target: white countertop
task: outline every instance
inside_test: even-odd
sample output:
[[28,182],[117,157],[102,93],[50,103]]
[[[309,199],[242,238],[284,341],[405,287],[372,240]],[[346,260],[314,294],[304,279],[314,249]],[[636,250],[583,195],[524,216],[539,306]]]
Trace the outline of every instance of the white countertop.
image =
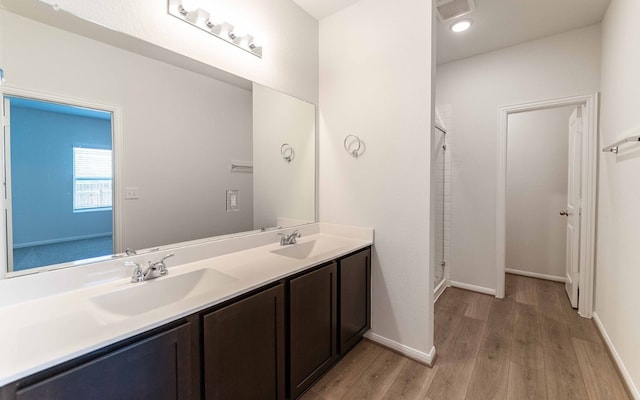
[[[140,283],[130,283],[129,276],[101,284],[84,285],[79,288],[2,306],[0,310],[0,387],[19,379],[194,313],[298,272],[337,258],[373,244],[373,232],[348,236],[349,230],[340,231],[330,227],[302,237],[294,247],[315,242],[315,252],[303,260],[284,256],[271,252],[286,248],[276,243],[265,245],[175,266],[168,259],[169,275]],[[125,290],[130,294],[137,284],[140,290],[131,305],[131,315],[108,312],[94,301],[106,296],[119,302],[117,295],[109,294]],[[187,278],[204,275],[197,270],[210,271],[198,288],[190,289],[189,293],[181,298],[171,299],[164,289],[168,282],[161,282],[182,276],[184,282]]]

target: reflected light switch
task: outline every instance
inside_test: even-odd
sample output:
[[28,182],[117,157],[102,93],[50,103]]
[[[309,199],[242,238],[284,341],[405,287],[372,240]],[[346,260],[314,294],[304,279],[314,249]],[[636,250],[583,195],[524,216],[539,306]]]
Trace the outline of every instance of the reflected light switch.
[[231,211],[237,211],[239,210],[238,203],[238,190],[227,190],[226,193],[226,209],[228,212]]

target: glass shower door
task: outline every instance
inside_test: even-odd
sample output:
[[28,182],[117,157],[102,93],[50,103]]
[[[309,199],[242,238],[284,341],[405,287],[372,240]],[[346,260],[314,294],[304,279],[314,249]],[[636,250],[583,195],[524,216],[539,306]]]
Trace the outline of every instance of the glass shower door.
[[434,251],[434,288],[438,289],[445,279],[445,272],[448,244],[448,228],[449,200],[448,195],[450,175],[450,171],[447,156],[447,152],[446,131],[437,125],[434,130],[434,134],[432,151],[434,172],[434,179],[433,186],[434,194],[433,198],[434,204],[434,221],[435,227],[434,232],[435,236]]

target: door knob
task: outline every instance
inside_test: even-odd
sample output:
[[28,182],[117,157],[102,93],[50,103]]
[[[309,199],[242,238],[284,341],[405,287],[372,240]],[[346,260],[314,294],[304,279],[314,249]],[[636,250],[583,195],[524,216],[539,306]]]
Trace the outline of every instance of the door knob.
[[560,210],[560,215],[563,216],[568,216],[569,214],[568,210],[562,210],[561,212]]

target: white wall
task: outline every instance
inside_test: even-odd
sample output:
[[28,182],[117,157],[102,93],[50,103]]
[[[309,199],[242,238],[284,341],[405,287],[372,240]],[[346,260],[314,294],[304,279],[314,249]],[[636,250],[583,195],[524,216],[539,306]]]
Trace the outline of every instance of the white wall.
[[187,56],[204,63],[315,103],[318,95],[318,22],[290,0],[192,0],[184,4],[199,6],[212,14],[252,33],[264,46],[263,59],[256,57],[186,23],[168,14],[166,0],[41,0],[86,19]]
[[[375,227],[375,241],[372,268],[372,329],[375,337],[391,340],[386,344],[407,346],[418,357],[425,358],[433,346],[432,303],[433,288],[429,268],[430,248],[430,140],[432,123],[431,78],[432,65],[431,2],[426,0],[364,0],[320,21],[320,217],[322,221]],[[366,150],[359,158],[353,158],[343,149],[343,141],[348,134],[356,134],[365,142]]]
[[[253,116],[254,214],[254,228],[280,226],[288,226],[282,221],[294,221],[298,223],[311,222],[315,221],[316,133],[315,125],[316,119],[315,106],[261,85],[253,84]],[[281,153],[281,148],[285,142],[293,148],[294,156],[291,162],[287,162]]]
[[[599,174],[595,299],[595,311],[624,366],[628,381],[633,387],[636,398],[640,399],[640,316],[638,309],[640,294],[638,287],[640,280],[640,247],[637,242],[640,237],[640,180],[638,176],[640,169],[640,145],[625,145],[619,154],[600,154]],[[600,143],[603,147],[631,134],[640,135],[640,103],[638,96],[640,92],[640,54],[638,50],[638,40],[640,29],[637,18],[640,14],[640,3],[636,0],[613,0],[603,22],[602,35],[602,54]]]
[[[124,152],[122,160],[122,180],[116,183],[122,188],[130,186],[139,188],[139,199],[122,201],[124,246],[138,249],[253,229],[252,174],[231,174],[229,168],[232,160],[252,160],[252,115],[251,92],[178,68],[2,11],[3,51],[6,86],[96,102],[121,107],[123,120]],[[240,212],[226,213],[225,189],[240,189]]]
[[498,127],[497,122],[498,108],[502,106],[596,92],[599,88],[600,72],[600,26],[596,25],[489,53],[438,66],[436,86],[436,104],[443,107],[450,107],[453,122],[451,139],[453,143],[452,160],[452,243],[450,271],[452,280],[495,290],[496,238],[497,136]]
[[566,218],[559,215],[559,211],[567,208],[568,157],[568,119],[575,107],[561,107],[557,108],[512,114],[508,118],[507,147],[506,225],[506,268],[561,278],[565,277],[566,229]]

